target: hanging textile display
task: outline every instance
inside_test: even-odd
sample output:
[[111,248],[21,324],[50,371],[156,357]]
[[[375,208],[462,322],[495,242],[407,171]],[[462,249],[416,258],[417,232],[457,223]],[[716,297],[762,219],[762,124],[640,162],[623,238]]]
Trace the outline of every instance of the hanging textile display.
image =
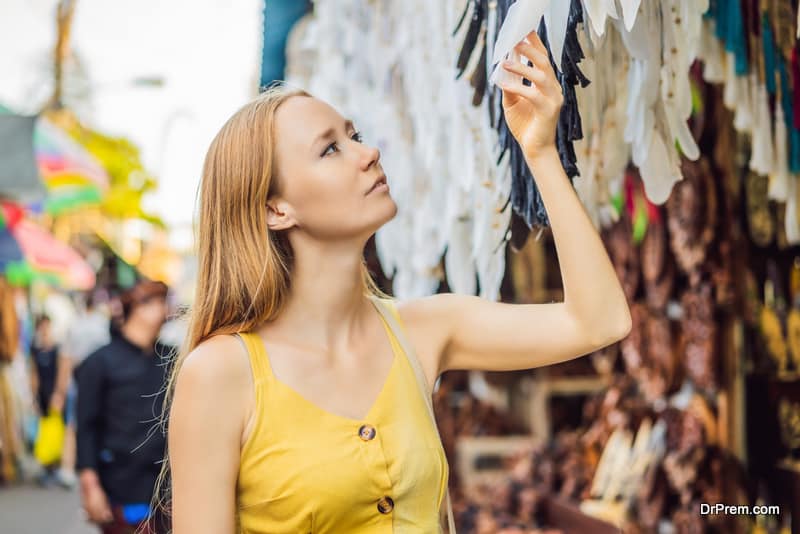
[[[745,3],[711,0],[704,22],[705,29],[701,56],[704,62],[703,76],[707,81],[724,84],[724,104],[734,112],[734,125],[737,131],[750,135],[752,149],[749,158],[749,168],[755,175],[747,178],[746,184],[755,184],[762,176],[766,181],[766,201],[773,200],[785,204],[785,217],[783,221],[787,244],[800,244],[800,220],[798,216],[798,199],[797,176],[800,171],[800,65],[794,23],[797,19],[797,5],[790,0],[780,0]],[[772,237],[762,232],[752,236],[765,247]],[[751,226],[751,230],[764,226]]]
[[333,0],[316,2],[313,17],[298,25],[288,44],[287,83],[305,88],[353,119],[368,143],[380,147],[383,165],[399,209],[398,215],[377,233],[376,244],[383,271],[393,278],[394,295],[403,298],[434,294],[442,280],[436,275],[443,257],[449,287],[455,292],[480,295],[496,301],[505,267],[505,239],[511,210],[506,207],[511,187],[507,163],[498,164],[497,135],[483,109],[472,106],[473,89],[455,77],[452,67],[458,37],[450,36],[463,9],[463,2]]
[[657,2],[621,2],[622,12],[618,12],[613,2],[586,0],[586,31],[578,33],[587,57],[581,64],[583,71],[594,82],[576,93],[583,123],[584,138],[575,142],[580,176],[575,179],[576,190],[596,225],[607,226],[616,219],[612,198],[620,192],[624,170],[630,160],[638,168],[648,200],[656,204],[664,204],[675,184],[682,180],[681,155],[691,160],[699,158],[699,150],[687,123],[694,107],[689,71],[700,46],[703,14],[707,8],[707,2],[668,0]]
[[533,227],[548,225],[546,210],[520,148],[504,124],[501,92],[494,84],[503,73],[497,65],[528,33],[536,28],[547,46],[565,97],[556,136],[560,161],[596,226],[607,226],[615,220],[614,199],[620,191],[625,170],[630,161],[639,169],[648,201],[662,205],[682,176],[681,156],[695,161],[700,153],[687,123],[694,109],[689,69],[702,48],[703,16],[709,8],[708,1],[666,0],[657,2],[592,0],[461,0],[449,2],[340,0],[316,1],[313,13],[295,27],[287,42],[287,82],[304,88],[355,120],[368,142],[378,146],[399,211],[377,234],[376,243],[382,270],[393,280],[394,293],[402,299],[434,293],[442,281],[442,261],[450,290],[496,300],[505,267],[505,245],[510,241],[519,250]]
[[[484,93],[488,93],[488,107],[492,124],[498,131],[501,157],[507,153],[510,160],[512,185],[510,201],[514,211],[512,217],[520,217],[526,225],[512,224],[512,243],[520,250],[531,227],[548,225],[546,210],[532,174],[519,145],[509,131],[504,119],[502,108],[502,92],[495,85],[501,77],[510,76],[499,68],[499,62],[512,51],[513,46],[535,28],[550,52],[551,63],[563,90],[564,101],[556,133],[556,142],[561,161],[567,175],[571,178],[578,174],[573,142],[582,137],[581,120],[578,112],[575,87],[578,83],[584,87],[590,82],[577,66],[584,56],[577,37],[578,24],[583,22],[583,10],[579,0],[568,2],[552,2],[542,1],[524,2],[473,0],[468,5],[456,30],[468,19],[469,25],[456,63],[458,76],[462,75],[474,56],[479,58],[468,78],[475,89],[472,105],[481,105]],[[491,72],[487,88],[486,72]]]

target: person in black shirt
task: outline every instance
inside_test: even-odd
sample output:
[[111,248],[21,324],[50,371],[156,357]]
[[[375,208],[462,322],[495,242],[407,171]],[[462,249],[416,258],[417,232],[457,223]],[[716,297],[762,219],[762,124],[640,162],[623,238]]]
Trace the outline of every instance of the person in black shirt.
[[87,357],[76,371],[78,386],[77,461],[83,505],[90,521],[99,525],[104,534],[132,533],[141,527],[143,532],[155,532],[153,525],[145,525],[156,481],[165,451],[165,439],[158,425],[162,407],[166,373],[166,358],[173,348],[158,343],[157,336],[167,316],[167,286],[160,282],[143,281],[121,295],[122,323],[118,329],[112,328],[111,341]]
[[50,320],[48,316],[42,315],[35,319],[35,334],[31,349],[31,355],[33,363],[32,372],[33,387],[37,402],[38,411],[41,416],[45,416],[52,410],[60,411],[63,406],[62,392],[57,391],[59,369],[62,364],[58,345],[53,342],[50,330]]

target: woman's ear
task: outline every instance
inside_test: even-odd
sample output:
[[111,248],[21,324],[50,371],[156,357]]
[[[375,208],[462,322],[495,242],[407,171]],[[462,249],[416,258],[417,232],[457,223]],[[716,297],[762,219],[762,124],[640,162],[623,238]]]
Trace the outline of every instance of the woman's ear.
[[270,230],[275,231],[284,230],[295,226],[296,222],[294,218],[291,214],[291,208],[288,203],[277,199],[268,201],[266,206],[267,212],[267,225]]

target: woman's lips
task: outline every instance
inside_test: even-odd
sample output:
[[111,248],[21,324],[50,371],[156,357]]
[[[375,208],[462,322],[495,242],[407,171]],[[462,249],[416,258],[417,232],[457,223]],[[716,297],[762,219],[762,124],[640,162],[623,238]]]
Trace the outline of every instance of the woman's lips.
[[377,192],[388,192],[389,188],[388,184],[384,182],[385,183],[382,183],[378,184],[371,189],[368,194],[371,194]]
[[376,191],[388,191],[389,187],[385,175],[381,175],[375,182],[370,189],[366,194],[370,194]]

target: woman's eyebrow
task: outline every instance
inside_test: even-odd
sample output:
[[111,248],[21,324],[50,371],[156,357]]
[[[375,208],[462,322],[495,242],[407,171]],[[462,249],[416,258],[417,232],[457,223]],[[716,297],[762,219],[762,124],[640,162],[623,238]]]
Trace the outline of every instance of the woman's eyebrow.
[[[327,129],[317,136],[313,141],[312,146],[314,146],[321,140],[331,137],[336,130],[332,127]],[[345,131],[355,128],[353,122],[348,118],[344,123],[344,127]]]

